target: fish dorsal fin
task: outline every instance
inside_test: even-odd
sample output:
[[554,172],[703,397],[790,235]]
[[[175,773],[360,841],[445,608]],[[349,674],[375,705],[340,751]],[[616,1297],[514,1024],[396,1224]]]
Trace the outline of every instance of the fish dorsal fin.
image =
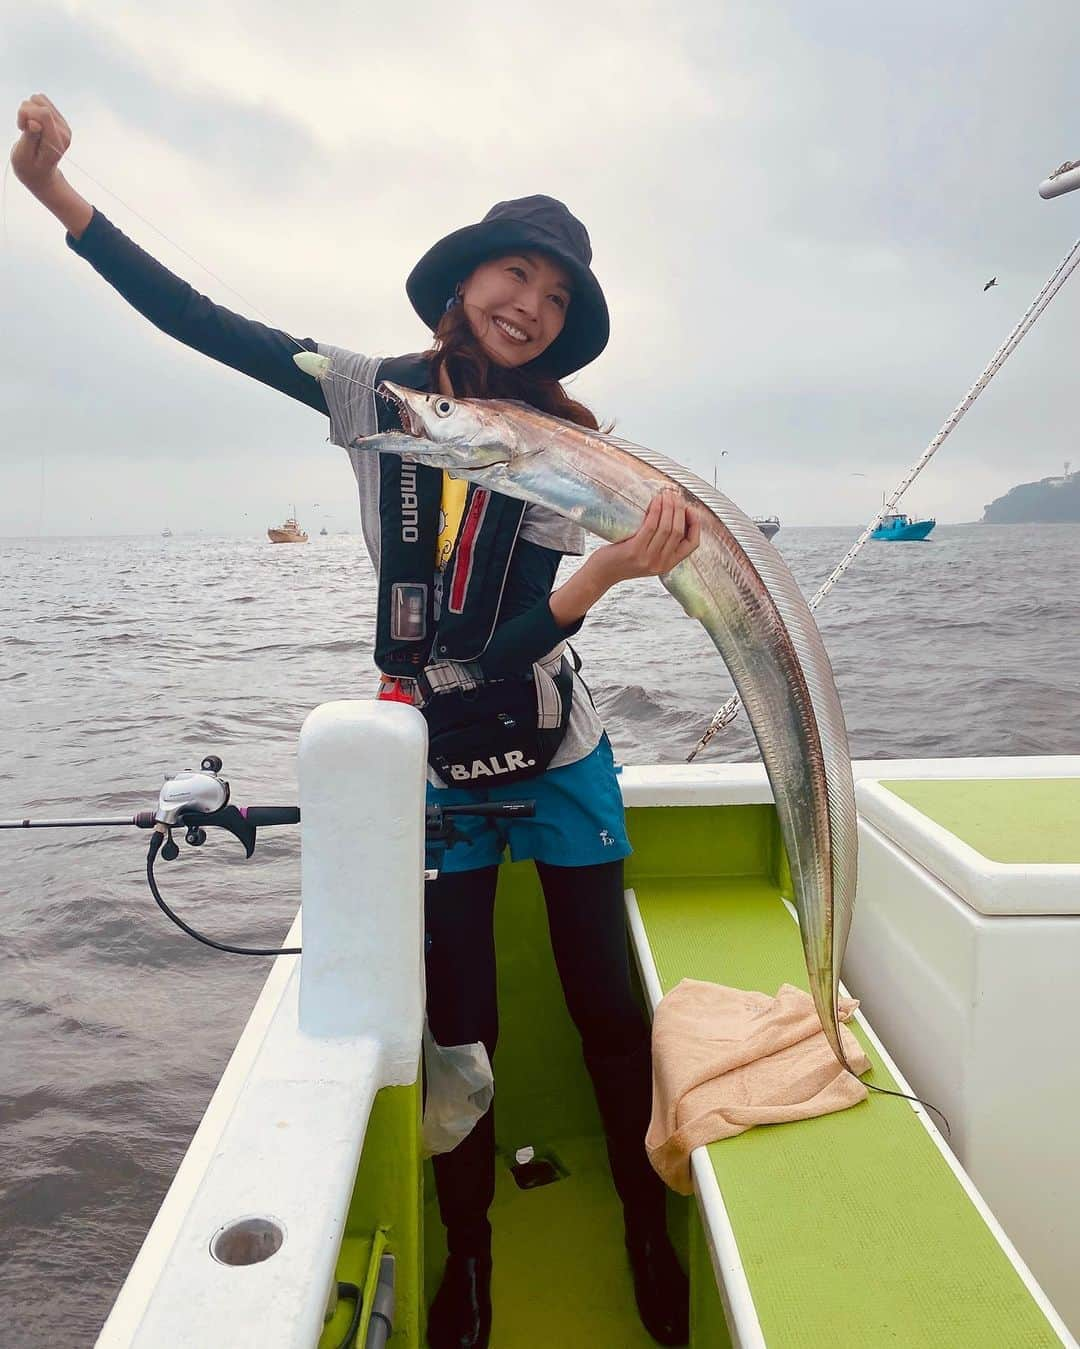
[[[831,671],[816,625],[794,578],[778,551],[749,517],[724,494],[681,465],[662,454],[612,436],[598,436],[605,444],[627,453],[660,472],[691,493],[720,520],[753,564],[776,604],[803,667],[816,713],[824,714],[832,732],[823,745],[827,768],[831,819],[835,822],[836,836],[850,841],[857,837],[853,800],[845,784],[850,781],[850,757],[841,709]],[[842,957],[851,920],[850,908],[838,908],[835,913],[835,951]],[[855,865],[852,855],[835,858],[837,874]],[[838,893],[853,894],[851,888],[838,884]]]
[[755,523],[720,491],[668,457],[613,436],[597,435],[606,445],[626,453],[664,474],[699,500],[721,521],[751,562],[772,596],[802,665],[816,717],[823,717],[829,732],[821,741],[827,779],[831,840],[843,839],[846,846],[830,859],[836,895],[846,899],[835,903],[832,940],[834,967],[840,969],[852,918],[853,880],[845,881],[845,876],[855,877],[857,826],[851,783],[850,753],[844,719],[827,654],[809,608],[783,558]]
[[[663,454],[613,435],[600,433],[589,433],[605,444],[625,452],[660,472],[692,494],[725,522],[738,538],[746,530],[748,539],[754,544],[765,539],[759,529],[730,498],[683,465]],[[769,553],[773,551],[769,544]]]
[[[525,412],[548,427],[563,427],[574,436],[629,456],[672,481],[699,500],[714,515],[742,551],[769,592],[801,663],[816,720],[829,728],[821,744],[827,776],[831,840],[844,840],[844,848],[835,850],[830,860],[836,894],[847,896],[847,905],[838,905],[833,915],[832,944],[835,970],[839,970],[851,920],[850,897],[854,894],[856,823],[848,741],[842,712],[828,657],[812,615],[796,581],[777,549],[768,541],[756,524],[723,493],[668,456],[612,435],[594,431],[510,400],[499,400],[509,413]],[[684,565],[694,567],[693,554]]]
[[718,492],[689,469],[665,455],[613,435],[593,432],[597,438],[613,448],[620,449],[661,472],[707,504],[709,496],[726,506],[734,506],[723,494]]
[[741,517],[747,528],[754,531],[750,537],[755,541],[764,537],[750,519],[727,497],[684,466],[662,454],[612,434],[601,432],[539,410],[522,400],[505,399],[489,400],[493,405],[513,409],[521,409],[548,423],[552,423],[626,453],[664,474],[700,500],[714,512],[730,520],[732,516]]

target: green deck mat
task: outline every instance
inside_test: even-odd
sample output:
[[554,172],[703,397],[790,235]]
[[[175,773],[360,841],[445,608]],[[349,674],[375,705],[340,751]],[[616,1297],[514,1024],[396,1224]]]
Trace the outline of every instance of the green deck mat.
[[[977,1349],[1060,1345],[1058,1338],[906,1101],[874,1095],[858,1107],[810,1121],[756,1128],[708,1149],[730,1217],[767,1344],[781,1349],[901,1346],[905,1349]],[[686,977],[775,992],[783,981],[807,987],[798,930],[773,883],[758,876],[680,879],[635,875],[632,880],[664,992]],[[867,1079],[883,1086],[895,1085],[857,1028],[875,1068]]]
[[[575,1349],[655,1349],[655,1344],[638,1319],[630,1271],[624,1248],[621,1207],[612,1186],[603,1141],[595,1136],[555,1139],[542,1150],[555,1156],[568,1175],[550,1185],[524,1191],[515,1184],[505,1157],[499,1156],[496,1169],[496,1196],[491,1212],[493,1230],[492,1349],[538,1349],[538,1345]],[[432,1252],[429,1298],[435,1294],[442,1262],[440,1253]],[[433,1193],[428,1195],[427,1226],[439,1224]]]
[[[520,862],[501,867],[496,912],[500,1034],[495,1058],[497,1159],[495,1200],[491,1212],[493,1231],[493,1349],[656,1349],[638,1317],[624,1241],[621,1207],[610,1176],[599,1117],[582,1058],[579,1038],[567,1012],[550,948],[546,912],[534,866]],[[425,1293],[429,1304],[438,1287],[445,1257],[445,1241],[437,1207],[431,1163],[425,1165]],[[526,1144],[556,1157],[569,1174],[551,1185],[523,1192],[513,1181],[507,1159]],[[687,1201],[678,1199],[671,1204],[671,1233],[677,1248],[685,1242]]]
[[881,785],[990,860],[1001,863],[1058,864],[1080,863],[1080,778],[1057,779],[1006,779],[881,781]]

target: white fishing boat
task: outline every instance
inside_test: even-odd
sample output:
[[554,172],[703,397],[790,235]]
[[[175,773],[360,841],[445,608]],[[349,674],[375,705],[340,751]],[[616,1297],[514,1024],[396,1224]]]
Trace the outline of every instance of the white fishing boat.
[[[693,1346],[1075,1346],[1080,1197],[1073,1122],[1080,1111],[1080,1071],[1073,1043],[1080,999],[1080,757],[857,762],[861,879],[846,975],[865,1005],[855,1032],[873,1063],[869,1081],[930,1099],[950,1120],[949,1143],[923,1108],[886,1095],[822,1118],[755,1129],[693,1152],[694,1198],[671,1200],[670,1226],[691,1278]],[[100,1346],[419,1346],[443,1255],[441,1227],[420,1145],[425,726],[418,712],[397,703],[330,703],[309,715],[299,745],[304,955],[279,958],[99,1339]],[[502,1026],[497,1068],[500,1168],[495,1205],[494,1345],[507,1349],[557,1344],[621,1348],[652,1343],[637,1318],[599,1121],[554,971],[535,872],[525,864],[503,867],[497,916]],[[771,791],[760,764],[626,767],[620,778],[635,852],[627,864],[626,920],[648,1009],[685,977],[771,991],[806,978]],[[553,1184],[519,1190],[509,1164],[525,1146],[558,1163]]]
[[296,509],[294,505],[293,512],[281,525],[267,528],[268,539],[273,543],[308,543],[308,535],[301,527],[296,517]]
[[[767,539],[771,540],[780,531],[780,519],[775,515],[767,516],[752,516],[753,523],[758,527]],[[718,487],[718,467],[714,464],[712,481],[714,489]]]
[[[984,1349],[988,1346],[1076,1346],[1080,1322],[1080,1179],[1075,1140],[1080,1104],[1080,982],[1080,756],[855,762],[860,880],[844,976],[864,1005],[854,1025],[876,1086],[932,1101],[948,1139],[922,1104],[878,1093],[850,1109],[793,1123],[759,1126],[692,1152],[693,1197],[672,1200],[668,1220],[690,1277],[693,1348]],[[299,737],[303,957],[279,957],[99,1339],[100,1346],[408,1346],[424,1344],[426,1309],[446,1252],[420,1138],[426,727],[416,709],[398,703],[339,702],[314,710]],[[503,866],[496,928],[501,970],[497,1132],[501,1159],[494,1207],[494,1344],[503,1349],[651,1344],[636,1316],[618,1206],[603,1156],[603,1133],[551,958],[542,897],[532,867]],[[783,983],[807,986],[790,878],[770,786],[761,764],[626,767],[620,779],[634,855],[627,861],[626,920],[647,1010],[688,977],[773,993]],[[816,597],[826,594],[1080,261],[1079,243]],[[519,1189],[509,1163],[525,1147],[552,1161],[550,1184]],[[1080,186],[1076,162],[1042,185],[1047,197]]]

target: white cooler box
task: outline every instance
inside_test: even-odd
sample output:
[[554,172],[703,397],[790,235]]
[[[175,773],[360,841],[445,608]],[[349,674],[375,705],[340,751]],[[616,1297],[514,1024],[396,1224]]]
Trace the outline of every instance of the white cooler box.
[[860,813],[860,873],[855,917],[843,973],[847,984],[916,1092],[942,1110],[952,1126],[951,1146],[1074,1334],[1080,1332],[1080,759],[1056,760],[1069,776],[1046,777],[1044,760],[1025,778],[1021,760],[982,760],[982,772],[1014,775],[946,778],[947,761],[929,761],[927,776],[873,780],[865,763],[856,789]]

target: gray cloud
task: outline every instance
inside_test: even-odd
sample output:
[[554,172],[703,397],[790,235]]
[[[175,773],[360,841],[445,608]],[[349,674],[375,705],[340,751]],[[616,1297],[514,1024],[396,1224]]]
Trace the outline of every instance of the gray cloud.
[[[543,19],[476,0],[449,30],[442,10],[420,3],[380,18],[329,5],[304,23],[293,6],[194,7],[181,30],[142,12],[130,32],[102,11],[11,13],[10,65],[0,87],[10,106],[39,86],[72,111],[81,153],[113,189],[290,330],[374,352],[417,349],[425,335],[403,297],[404,274],[435,237],[479,215],[493,200],[541,189],[563,196],[588,224],[616,323],[609,351],[572,386],[628,437],[660,448],[709,476],[718,459],[735,499],[794,523],[857,522],[916,458],[1073,240],[1079,200],[1041,203],[1036,184],[1060,160],[1080,154],[1073,90],[1080,26],[1065,0],[1039,0],[1021,10],[966,1],[943,11],[921,0],[894,13],[843,3],[589,9],[559,0]],[[131,529],[144,508],[135,469],[162,455],[189,468],[168,480],[174,523],[229,528],[247,512],[273,517],[301,479],[337,492],[343,517],[353,502],[321,418],[185,351],[150,329],[63,247],[59,232],[12,183],[0,320],[12,335],[1,380],[0,532],[21,532],[37,519],[39,478],[24,469],[29,456],[80,472],[80,497],[47,513],[47,528],[76,529],[96,490],[95,528]],[[1072,282],[959,428],[919,485],[918,503],[945,519],[975,519],[990,496],[1075,458],[1069,409],[1080,320]],[[107,198],[98,202],[146,247],[229,307],[247,308]],[[128,124],[156,154],[130,163]],[[185,44],[171,69],[159,55],[164,37]],[[101,458],[97,484],[81,477],[87,455]]]
[[4,27],[9,70],[24,77],[19,99],[36,92],[63,91],[68,118],[77,124],[79,114],[95,105],[106,108],[121,122],[184,148],[184,152],[264,197],[310,189],[327,171],[316,141],[285,107],[275,103],[273,90],[267,90],[265,100],[255,107],[206,87],[196,94],[172,84],[175,73],[160,61],[141,60],[137,52],[124,49],[90,17],[42,7],[5,14]]

